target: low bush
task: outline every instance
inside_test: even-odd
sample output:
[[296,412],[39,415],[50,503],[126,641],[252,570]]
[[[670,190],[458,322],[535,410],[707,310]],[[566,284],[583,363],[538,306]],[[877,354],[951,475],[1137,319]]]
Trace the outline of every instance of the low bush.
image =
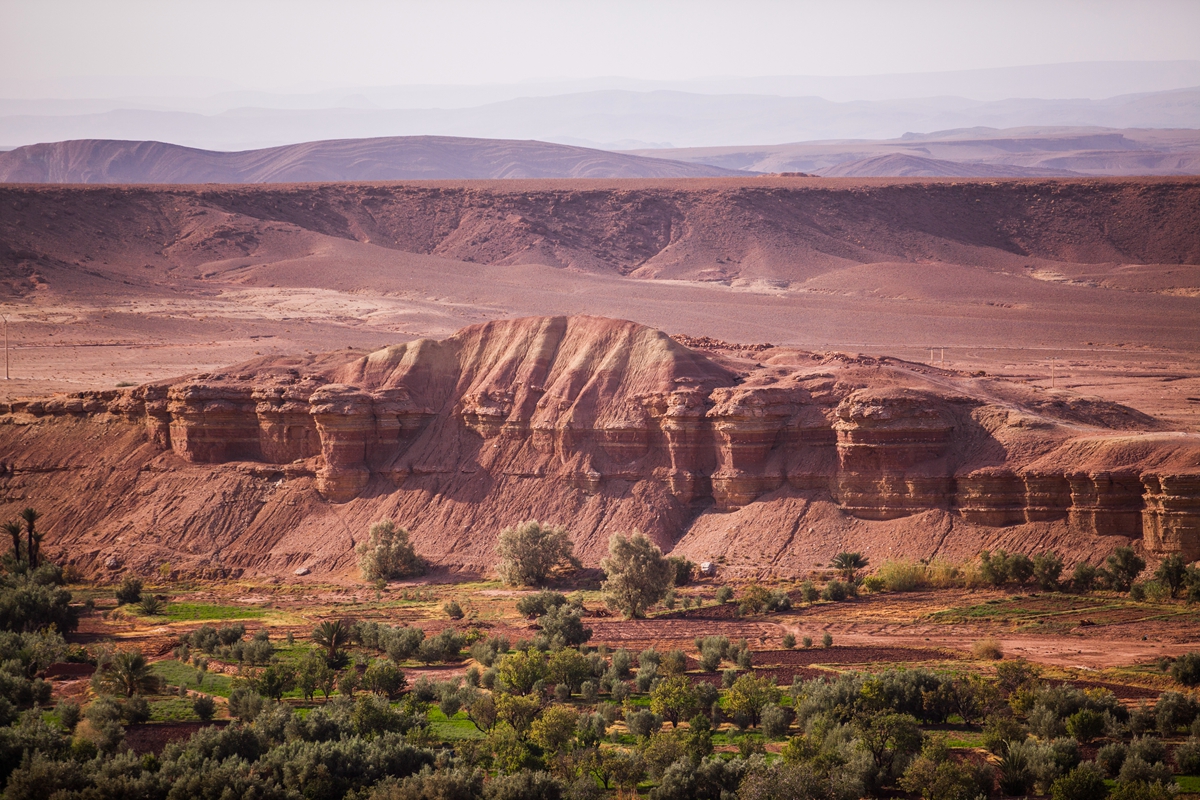
[[1003,657],[1003,649],[1000,641],[993,637],[988,637],[974,642],[971,649],[974,657],[981,660],[1001,660]]

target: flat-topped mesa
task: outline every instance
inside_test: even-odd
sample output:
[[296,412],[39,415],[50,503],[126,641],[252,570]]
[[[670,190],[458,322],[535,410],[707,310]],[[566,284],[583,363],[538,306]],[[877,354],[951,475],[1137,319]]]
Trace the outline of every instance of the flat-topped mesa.
[[[192,469],[188,483],[216,478],[221,464],[237,463],[234,473],[271,480],[270,488],[224,490],[203,507],[207,529],[220,531],[221,548],[249,548],[239,564],[344,563],[351,548],[271,555],[286,526],[305,528],[304,515],[350,515],[362,529],[381,515],[404,519],[425,551],[440,563],[487,566],[499,528],[530,517],[570,525],[586,562],[598,563],[610,532],[642,529],[668,550],[699,520],[762,518],[800,530],[796,516],[813,504],[878,525],[918,513],[942,514],[953,526],[991,529],[1036,524],[1037,536],[1143,537],[1148,551],[1200,558],[1200,443],[1192,435],[1128,428],[1112,431],[1094,421],[1127,416],[1089,401],[1071,406],[1060,421],[1039,395],[1018,402],[1007,384],[998,401],[985,384],[960,380],[961,394],[946,392],[947,376],[932,384],[901,362],[817,356],[783,348],[747,356],[707,357],[654,330],[630,322],[584,317],[549,317],[500,321],[467,328],[443,341],[419,340],[340,361],[331,355],[224,375],[204,375],[174,384],[16,402],[0,409],[0,426],[10,457],[0,464],[0,487],[15,479],[23,497],[38,489],[36,475],[62,474],[62,463],[36,461],[80,425],[117,423],[142,464],[162,455],[154,475]],[[179,484],[165,478],[130,491],[129,515],[149,513],[156,528],[173,517]],[[85,485],[62,502],[78,504],[80,524],[103,524],[111,505],[88,504]],[[189,520],[174,521],[174,539],[187,541]],[[47,447],[15,442],[41,433],[51,438]],[[124,537],[130,523],[113,520],[113,537]],[[292,494],[274,492],[297,479]],[[32,423],[58,416],[63,425]]]

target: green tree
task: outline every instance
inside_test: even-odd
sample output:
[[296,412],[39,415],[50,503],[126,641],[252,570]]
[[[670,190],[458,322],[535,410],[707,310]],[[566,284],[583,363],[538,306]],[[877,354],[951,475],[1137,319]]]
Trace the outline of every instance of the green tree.
[[323,654],[318,649],[311,649],[302,658],[299,663],[296,676],[296,686],[301,690],[306,700],[311,701],[316,691],[322,691],[327,699],[332,691],[336,673],[328,664]]
[[253,683],[254,689],[263,696],[276,701],[280,700],[284,694],[295,687],[295,671],[287,665],[277,663],[270,665],[261,671]]
[[547,679],[548,667],[545,654],[533,648],[523,651],[518,651],[504,655],[496,666],[497,676],[510,691],[523,695],[529,693],[538,682]]
[[1159,565],[1155,573],[1155,578],[1168,587],[1172,598],[1177,597],[1180,591],[1185,587],[1188,575],[1187,564],[1179,553],[1167,555]]
[[22,538],[23,530],[20,522],[13,520],[3,524],[5,532],[10,535],[12,542],[12,547],[11,554],[14,562],[19,563],[22,559]]
[[580,568],[580,563],[573,553],[573,541],[564,527],[544,526],[536,520],[529,520],[501,531],[496,550],[500,560],[497,569],[502,581],[512,585],[543,585],[551,576]]
[[541,704],[536,697],[522,696],[517,696],[501,692],[494,696],[497,720],[508,723],[522,739],[526,738],[534,722],[541,710]]
[[659,681],[652,690],[650,696],[650,708],[654,713],[659,715],[676,727],[680,720],[690,718],[698,709],[698,699],[690,680],[684,675],[675,675]]
[[580,717],[577,712],[568,706],[562,705],[553,705],[545,710],[531,725],[530,739],[549,752],[556,752],[563,748],[573,737]]
[[769,704],[779,702],[781,693],[773,680],[767,677],[757,677],[747,672],[737,678],[727,692],[725,707],[732,715],[743,714],[750,720],[750,724],[756,726],[760,722],[762,710]]
[[1130,547],[1118,547],[1108,558],[1106,562],[1113,589],[1120,592],[1128,592],[1133,583],[1145,568],[1145,561]]
[[640,533],[635,533],[628,538],[620,534],[613,535],[609,543],[609,556],[600,562],[607,579],[602,585],[603,594],[609,607],[620,611],[628,618],[643,618],[648,608],[663,598],[672,585],[675,569],[652,541]]
[[160,681],[152,672],[143,654],[138,650],[118,651],[106,665],[97,673],[96,680],[99,688],[103,691],[114,694],[121,694],[127,697],[145,693],[151,694],[157,691]]
[[572,648],[562,648],[552,652],[548,660],[546,674],[547,679],[553,683],[566,686],[573,692],[578,690],[583,682],[592,676],[592,666],[590,660],[578,651]]
[[383,520],[370,525],[368,541],[359,544],[356,551],[359,558],[359,565],[364,579],[372,581],[388,580],[422,574],[426,568],[425,561],[417,555],[409,539],[409,533],[405,529],[396,527],[392,520]]
[[831,566],[839,572],[846,581],[851,582],[855,581],[857,573],[868,565],[868,559],[859,552],[841,552],[835,556],[831,562]]
[[325,649],[328,662],[334,663],[339,660],[341,650],[350,643],[352,636],[351,627],[343,620],[323,621],[314,631],[312,638],[313,642]]
[[1034,578],[1040,588],[1044,591],[1052,591],[1059,588],[1059,581],[1064,565],[1062,559],[1054,552],[1047,551],[1035,556],[1033,560],[1033,572]]
[[362,678],[362,685],[366,690],[393,700],[407,687],[407,681],[402,671],[390,661],[381,659],[371,663],[364,672]]
[[912,756],[921,750],[923,737],[916,719],[909,714],[881,713],[865,718],[860,718],[856,722],[860,746],[869,753],[876,766],[876,779],[880,785],[886,785],[907,767]]
[[991,768],[985,764],[977,764],[970,760],[955,761],[943,739],[934,739],[926,743],[919,757],[912,761],[899,782],[900,788],[918,795],[924,800],[976,800],[987,797],[991,794],[994,778]]
[[36,522],[42,515],[32,507],[27,507],[21,511],[19,515],[25,524],[27,539],[27,556],[30,569],[35,571],[39,564],[39,556],[40,544],[44,535],[36,531]]

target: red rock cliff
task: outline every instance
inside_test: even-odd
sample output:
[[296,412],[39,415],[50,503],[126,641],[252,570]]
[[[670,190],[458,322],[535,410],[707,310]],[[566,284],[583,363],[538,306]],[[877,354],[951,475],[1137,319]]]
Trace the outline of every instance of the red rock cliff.
[[[496,534],[505,526],[532,517],[569,526],[586,563],[597,563],[612,532],[638,529],[694,558],[728,557],[744,571],[800,572],[845,545],[896,555],[973,554],[980,546],[1067,547],[1088,558],[1127,540],[1143,540],[1148,551],[1200,558],[1200,445],[1191,436],[1160,431],[1153,420],[1104,404],[993,391],[993,383],[896,361],[809,354],[783,348],[705,355],[635,323],[587,317],[552,317],[500,321],[465,329],[445,341],[420,340],[370,353],[255,364],[162,386],[14,403],[0,418],[0,478],[6,512],[33,503],[48,513],[52,545],[86,568],[121,565],[215,574],[350,570],[353,546],[372,521],[386,515],[411,528],[419,549],[439,563],[479,570],[490,567]],[[739,556],[751,541],[759,555]]]

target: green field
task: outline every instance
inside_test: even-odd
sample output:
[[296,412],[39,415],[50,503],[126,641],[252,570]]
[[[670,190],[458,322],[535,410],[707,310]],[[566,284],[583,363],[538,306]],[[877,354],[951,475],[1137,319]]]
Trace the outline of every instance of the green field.
[[202,684],[198,684],[196,680],[198,671],[196,667],[173,659],[156,662],[152,666],[152,672],[171,686],[186,685],[189,689],[223,697],[228,697],[232,687],[232,678],[223,674],[212,672],[205,672]]
[[241,606],[228,606],[198,603],[171,603],[166,607],[165,616],[172,621],[198,621],[221,620],[254,619],[261,618],[268,612],[264,609]]

